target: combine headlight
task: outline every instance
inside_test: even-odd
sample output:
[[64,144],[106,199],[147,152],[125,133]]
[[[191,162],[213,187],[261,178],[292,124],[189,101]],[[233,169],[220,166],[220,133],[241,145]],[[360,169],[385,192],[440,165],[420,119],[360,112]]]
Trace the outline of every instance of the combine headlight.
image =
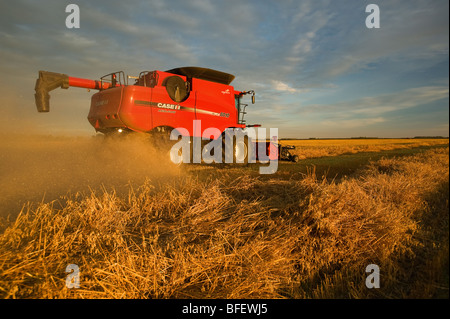
[[120,128],[116,131],[118,131],[118,133],[122,133],[123,131],[124,130]]

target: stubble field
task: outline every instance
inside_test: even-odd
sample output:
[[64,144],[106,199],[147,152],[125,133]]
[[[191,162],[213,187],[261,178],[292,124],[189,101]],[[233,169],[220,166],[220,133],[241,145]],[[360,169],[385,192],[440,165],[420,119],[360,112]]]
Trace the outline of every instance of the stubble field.
[[[448,232],[449,153],[448,140],[419,139],[289,140],[281,143],[294,145],[301,160],[297,163],[279,163],[277,174],[258,175],[259,164],[222,167],[195,165],[172,166],[141,137],[109,142],[98,138],[44,137],[15,136],[2,138],[0,145],[0,193],[2,221],[0,227],[0,297],[5,298],[448,298]],[[377,264],[381,270],[380,289],[368,289],[365,284],[368,264]],[[66,288],[66,266],[77,264],[80,272],[80,288]]]

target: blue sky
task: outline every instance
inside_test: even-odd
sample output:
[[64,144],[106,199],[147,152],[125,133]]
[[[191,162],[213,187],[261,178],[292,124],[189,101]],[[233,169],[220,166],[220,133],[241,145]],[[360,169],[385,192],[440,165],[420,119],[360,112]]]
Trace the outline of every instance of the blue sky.
[[[76,88],[52,91],[50,114],[38,114],[34,105],[34,85],[39,69],[94,79],[112,71],[123,70],[127,74],[136,75],[143,70],[164,70],[182,66],[198,66],[211,68],[234,74],[236,78],[232,84],[239,90],[255,89],[257,103],[248,107],[247,122],[278,128],[280,137],[353,137],[357,136],[406,137],[421,135],[449,135],[449,2],[445,0],[369,0],[215,1],[211,0],[87,1],[50,1],[1,0],[0,5],[0,124],[5,129],[19,132],[26,129],[51,134],[93,134],[94,130],[87,121],[91,92]],[[79,4],[81,17],[80,29],[67,29],[65,7],[70,3]],[[366,5],[376,3],[380,9],[380,29],[369,29],[365,27]]]

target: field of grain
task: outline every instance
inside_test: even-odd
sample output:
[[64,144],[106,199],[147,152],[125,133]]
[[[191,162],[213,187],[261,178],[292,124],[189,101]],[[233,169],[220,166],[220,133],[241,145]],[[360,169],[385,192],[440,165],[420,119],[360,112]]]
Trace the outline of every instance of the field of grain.
[[[448,298],[449,182],[449,140],[362,140],[282,141],[295,146],[304,159],[297,163],[280,163],[277,174],[259,176],[256,164],[246,167],[216,167],[196,165],[170,166],[154,154],[142,140],[122,141],[112,145],[96,139],[72,139],[51,137],[36,143],[28,139],[14,142],[3,142],[1,163],[4,168],[0,180],[3,198],[34,199],[20,209],[11,204],[4,213],[0,228],[0,298],[338,298]],[[381,288],[367,289],[365,267],[374,263],[380,267]],[[80,271],[80,288],[66,288],[66,266],[77,264]],[[345,168],[345,174],[334,174]],[[27,186],[25,193],[20,185]]]
[[362,152],[376,152],[399,149],[408,149],[412,147],[439,145],[449,141],[445,139],[392,139],[364,138],[356,139],[321,139],[299,140],[285,140],[281,141],[281,145],[292,145],[296,147],[296,150],[292,152],[300,157],[300,159],[321,157],[328,156],[337,156],[345,154],[354,154]]

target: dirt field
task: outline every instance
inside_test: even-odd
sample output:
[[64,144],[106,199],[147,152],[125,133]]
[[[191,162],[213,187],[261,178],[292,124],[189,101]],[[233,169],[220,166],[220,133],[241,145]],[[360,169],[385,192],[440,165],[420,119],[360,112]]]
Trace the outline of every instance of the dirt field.
[[0,200],[2,204],[0,208],[0,216],[4,217],[8,215],[16,216],[24,204],[57,200],[62,196],[83,192],[85,194],[102,189],[128,192],[130,185],[139,186],[148,178],[156,181],[177,176],[182,173],[171,165],[167,165],[155,152],[148,142],[137,137],[121,141],[106,141],[100,137],[80,137],[26,136],[0,136]]
[[[448,140],[370,140],[284,141],[299,148],[295,151],[305,157],[298,163],[280,163],[277,174],[258,175],[258,166],[221,168],[196,165],[174,167],[157,155],[145,139],[134,138],[122,141],[106,141],[96,138],[42,137],[16,136],[2,138],[0,144],[0,184],[1,216],[5,218],[0,225],[0,296],[4,298],[389,298],[448,298]],[[382,289],[366,289],[364,268],[371,263],[379,264],[382,274]],[[65,289],[65,267],[69,264],[80,265],[81,285],[79,289]]]

